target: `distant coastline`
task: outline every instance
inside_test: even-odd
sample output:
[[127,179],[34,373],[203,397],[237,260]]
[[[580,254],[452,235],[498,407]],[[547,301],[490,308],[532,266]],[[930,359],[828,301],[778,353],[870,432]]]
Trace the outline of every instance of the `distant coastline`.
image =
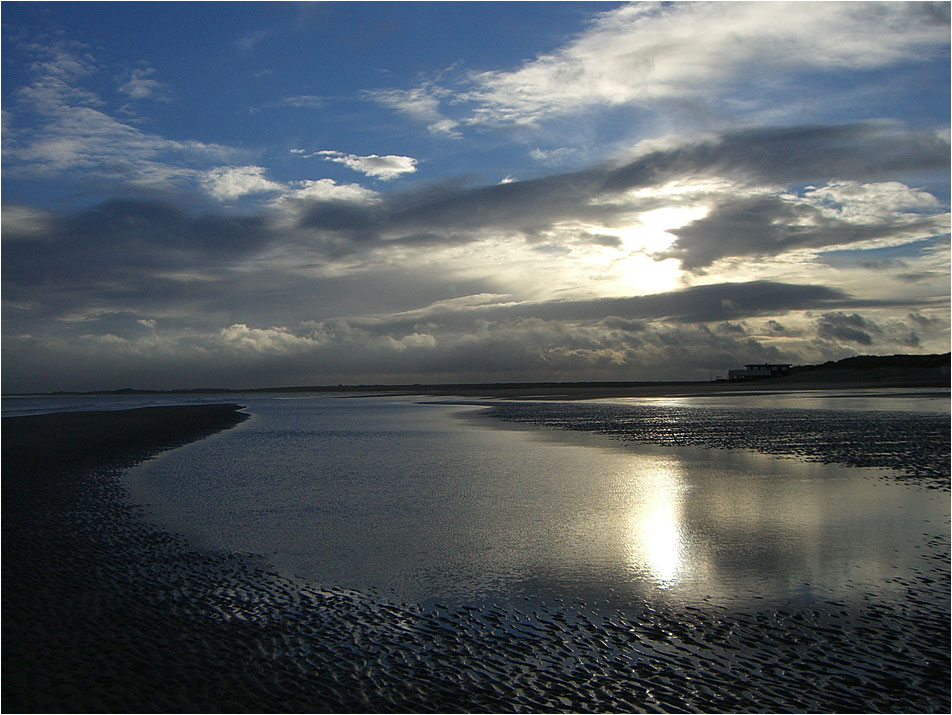
[[825,389],[950,388],[950,353],[923,355],[858,356],[816,365],[795,366],[783,377],[745,379],[734,381],[723,379],[707,381],[514,382],[500,383],[445,383],[279,386],[259,388],[229,388],[211,387],[165,390],[129,388],[80,392],[59,391],[50,393],[10,393],[3,397],[92,395],[225,394],[295,393],[383,393],[494,398],[553,399],[593,399],[619,397],[656,397],[775,391],[821,390]]

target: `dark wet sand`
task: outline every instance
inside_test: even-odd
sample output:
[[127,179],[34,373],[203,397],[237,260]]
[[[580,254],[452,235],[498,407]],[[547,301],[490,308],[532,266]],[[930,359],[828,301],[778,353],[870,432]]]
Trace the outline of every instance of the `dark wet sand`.
[[930,489],[950,491],[950,418],[948,414],[905,412],[874,412],[826,409],[812,410],[778,407],[770,409],[768,420],[764,409],[735,406],[727,407],[707,406],[607,405],[580,401],[557,403],[485,402],[490,410],[475,417],[531,425],[536,428],[593,432],[631,444],[652,444],[664,446],[691,446],[718,449],[742,449],[818,462],[886,469],[885,478],[913,482]]
[[582,400],[657,397],[719,396],[770,393],[791,393],[821,390],[833,390],[851,392],[891,390],[896,392],[904,390],[934,390],[937,396],[947,397],[950,385],[948,374],[922,373],[912,371],[909,375],[899,371],[878,372],[874,377],[853,371],[846,372],[823,376],[809,374],[784,377],[733,381],[721,380],[702,382],[612,382],[496,384],[484,385],[419,385],[409,389],[393,389],[394,394],[416,394],[504,399],[537,400]]
[[738,611],[711,604],[672,612],[644,602],[622,613],[597,613],[581,603],[527,604],[524,611],[491,607],[430,608],[386,603],[365,594],[309,587],[266,572],[249,556],[194,551],[180,539],[149,527],[123,497],[121,468],[149,455],[240,421],[234,406],[203,406],[3,419],[3,710],[40,712],[726,712],[949,712],[949,539],[924,540],[916,577],[902,583],[906,598],[896,605],[867,592],[847,602],[815,601],[808,605],[774,604]]

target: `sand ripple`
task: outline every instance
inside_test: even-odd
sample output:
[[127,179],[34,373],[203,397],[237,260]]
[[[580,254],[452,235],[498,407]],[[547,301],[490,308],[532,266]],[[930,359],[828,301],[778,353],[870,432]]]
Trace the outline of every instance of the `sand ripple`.
[[749,408],[683,407],[572,402],[550,403],[512,403],[490,403],[489,415],[496,419],[558,429],[595,432],[633,443],[730,449],[746,449],[774,455],[793,456],[812,461],[889,469],[891,477],[915,482],[928,488],[949,490],[950,470],[950,419],[948,415],[904,412],[872,412],[837,410],[771,409],[767,420],[763,409]]

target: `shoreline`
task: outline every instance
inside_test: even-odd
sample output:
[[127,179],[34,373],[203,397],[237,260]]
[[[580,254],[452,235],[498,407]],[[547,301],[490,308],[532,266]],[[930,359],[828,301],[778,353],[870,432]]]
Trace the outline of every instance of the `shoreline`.
[[722,379],[703,381],[627,381],[452,383],[379,384],[294,386],[234,389],[222,388],[197,388],[164,390],[127,388],[119,390],[83,392],[19,393],[4,395],[5,399],[40,397],[79,397],[194,396],[223,397],[227,395],[310,394],[344,395],[354,397],[377,395],[419,395],[497,398],[575,400],[633,397],[664,397],[756,394],[766,392],[792,392],[826,390],[934,390],[938,393],[947,392],[952,388],[948,365],[940,367],[923,367],[912,364],[906,367],[887,366],[888,358],[883,358],[880,366],[860,368],[809,369],[778,377],[759,377],[736,380]]
[[755,378],[743,380],[724,380],[677,382],[581,382],[475,385],[419,385],[415,394],[510,399],[559,400],[567,401],[622,398],[663,397],[687,397],[725,395],[739,396],[769,393],[791,393],[817,391],[933,390],[938,394],[948,394],[951,384],[948,375],[913,376],[877,371],[875,375],[864,375],[862,371],[850,370],[819,375],[808,373],[776,378]]
[[[908,585],[909,598],[902,606],[859,599],[858,604],[816,602],[804,607],[771,605],[763,612],[742,614],[715,607],[667,613],[656,604],[643,603],[637,617],[597,617],[582,605],[557,604],[531,612],[486,608],[398,605],[355,592],[311,587],[270,573],[249,555],[196,551],[182,539],[149,526],[124,498],[123,469],[155,452],[203,436],[240,419],[235,405],[206,405],[104,413],[72,413],[71,421],[86,428],[63,434],[63,415],[4,418],[3,708],[12,712],[373,712],[852,711],[948,711],[948,612],[935,608],[936,593],[948,592],[948,540],[927,546],[945,580],[930,571]],[[24,420],[18,441],[7,421]],[[94,429],[94,422],[111,423],[117,431]]]

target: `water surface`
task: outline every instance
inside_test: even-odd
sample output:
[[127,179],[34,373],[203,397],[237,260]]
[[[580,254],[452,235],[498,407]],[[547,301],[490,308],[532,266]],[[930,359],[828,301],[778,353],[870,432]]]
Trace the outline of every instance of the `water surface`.
[[[616,609],[643,599],[668,604],[782,602],[817,599],[859,599],[872,590],[885,600],[903,598],[903,582],[924,568],[923,544],[931,537],[948,537],[949,495],[879,478],[884,470],[815,463],[741,450],[626,445],[584,432],[541,431],[479,418],[480,406],[420,404],[413,398],[373,397],[346,399],[322,396],[255,397],[244,401],[253,418],[239,427],[166,454],[133,470],[128,479],[134,500],[148,505],[153,519],[207,547],[260,554],[283,573],[328,586],[379,592],[393,600],[463,604],[496,601],[575,599]],[[660,419],[675,419],[679,405],[661,405]]]

